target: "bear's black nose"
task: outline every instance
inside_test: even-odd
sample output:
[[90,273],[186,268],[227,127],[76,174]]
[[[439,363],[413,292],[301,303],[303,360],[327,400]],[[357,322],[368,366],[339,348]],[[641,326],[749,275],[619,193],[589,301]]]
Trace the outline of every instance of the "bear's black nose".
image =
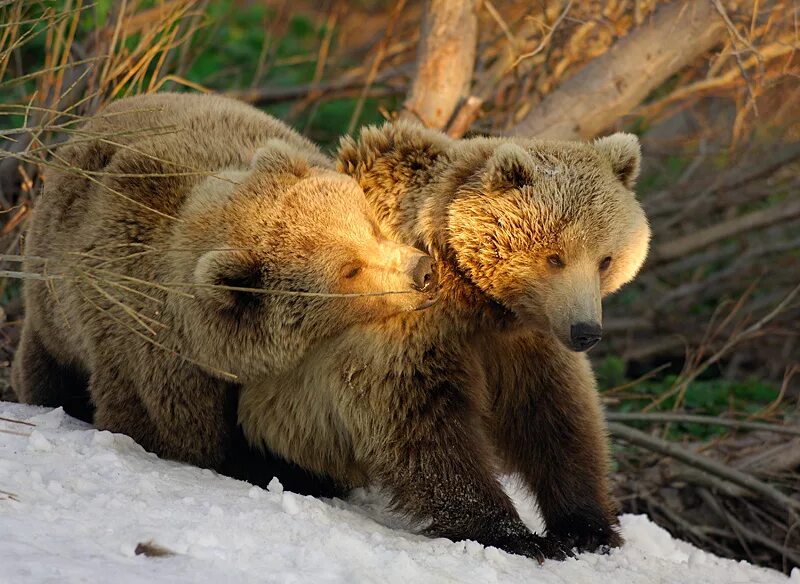
[[596,344],[601,339],[602,333],[602,327],[596,323],[578,323],[571,326],[570,333],[570,343],[573,350],[580,352],[587,351]]
[[433,258],[424,254],[419,259],[415,267],[412,269],[411,274],[414,289],[423,292],[427,292],[433,290],[437,284],[437,275]]

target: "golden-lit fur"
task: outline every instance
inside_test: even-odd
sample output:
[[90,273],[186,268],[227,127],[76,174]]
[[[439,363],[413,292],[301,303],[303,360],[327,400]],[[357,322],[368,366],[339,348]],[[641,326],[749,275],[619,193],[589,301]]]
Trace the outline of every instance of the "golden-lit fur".
[[[97,427],[125,433],[160,455],[216,468],[221,464],[230,436],[239,382],[292,368],[313,345],[349,326],[413,310],[431,299],[413,288],[412,271],[425,255],[411,247],[392,243],[382,235],[361,189],[353,179],[337,173],[316,147],[273,118],[236,101],[212,96],[163,94],[116,101],[83,127],[79,138],[58,150],[56,160],[85,172],[49,171],[25,243],[28,271],[42,271],[42,262],[32,257],[48,258],[47,273],[62,272],[67,279],[25,282],[26,318],[13,372],[15,389],[22,402],[69,407],[87,379]],[[399,294],[336,298],[247,292],[250,288],[344,294],[395,291]],[[183,294],[166,291],[177,282]],[[246,290],[219,289],[219,285]]]
[[[429,521],[428,534],[472,540],[533,557],[563,557],[565,548],[591,549],[621,543],[607,483],[608,452],[603,417],[587,358],[566,348],[571,323],[600,318],[600,298],[634,277],[645,257],[650,231],[631,190],[639,169],[639,146],[634,136],[618,135],[590,144],[484,139],[454,141],[439,133],[399,123],[364,130],[359,141],[344,139],[339,152],[339,168],[360,182],[383,228],[392,238],[426,250],[439,261],[440,301],[430,309],[352,328],[313,348],[298,368],[243,386],[238,416],[248,439],[308,469],[351,487],[377,481],[392,494],[395,507],[418,521]],[[519,473],[536,494],[548,527],[548,539],[527,531],[496,479],[502,470]],[[565,265],[556,269],[547,258],[558,252]],[[601,273],[600,264],[610,254],[613,262]]]
[[[477,311],[483,320],[470,350],[478,355],[491,407],[484,424],[504,470],[517,473],[535,494],[551,538],[582,550],[621,544],[608,483],[608,442],[594,377],[586,355],[570,350],[570,330],[579,323],[601,324],[601,299],[635,277],[646,256],[651,232],[642,209],[632,192],[641,162],[637,137],[620,133],[588,143],[481,138],[456,141],[415,125],[398,123],[363,130],[359,140],[344,139],[339,150],[339,169],[359,180],[385,229],[397,240],[424,249],[440,261],[440,274],[458,280],[459,298],[468,300],[460,317],[474,320]],[[503,315],[494,319],[485,317],[490,308]]]

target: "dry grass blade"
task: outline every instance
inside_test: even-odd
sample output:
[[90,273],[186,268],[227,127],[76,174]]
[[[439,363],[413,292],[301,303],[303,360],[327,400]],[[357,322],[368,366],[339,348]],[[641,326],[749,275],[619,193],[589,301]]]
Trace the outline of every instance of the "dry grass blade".
[[32,427],[36,427],[36,424],[30,422],[4,417],[5,416],[0,416],[0,421],[17,424],[24,425]]
[[162,285],[169,288],[208,289],[222,290],[272,295],[283,295],[316,298],[345,298],[378,297],[397,295],[419,294],[413,290],[352,293],[329,293],[305,291],[265,288],[256,288],[186,282],[166,282]]
[[120,308],[123,312],[134,320],[152,336],[157,336],[157,331],[149,325],[145,321],[150,322],[161,327],[166,327],[163,324],[137,311],[109,293],[105,290],[92,278],[83,271],[84,280],[89,286],[114,305]]
[[11,492],[3,490],[0,490],[0,494],[9,500],[16,501],[14,502],[19,502],[19,499],[17,495]]
[[68,63],[68,64],[55,66],[11,79],[0,83],[0,90],[5,88],[41,78],[47,75],[51,75],[59,72],[65,69],[72,68],[81,65],[92,65],[97,63],[101,59],[97,58],[87,58]]
[[651,370],[639,377],[626,383],[611,388],[603,392],[603,396],[610,396],[636,386],[654,377],[660,372],[666,369],[670,366],[670,363],[665,363]]
[[[419,294],[413,290],[398,290],[374,292],[346,293],[333,293],[267,288],[257,288],[173,281],[163,282],[154,282],[141,279],[109,270],[88,266],[80,266],[89,273],[93,272],[139,284],[159,289],[166,292],[181,293],[189,299],[195,296],[181,292],[181,289],[210,289],[273,295],[282,295],[317,298],[345,298],[378,297],[397,295]],[[0,270],[0,277],[39,280],[61,280],[73,278],[64,274],[58,274],[26,271]],[[0,260],[11,261],[24,261],[25,256],[6,254],[0,254]],[[106,261],[107,258],[82,254],[90,258]],[[46,258],[33,257],[32,259],[44,261],[51,261]]]
[[3,429],[0,429],[0,433],[24,437],[29,437],[30,435],[31,434],[27,433],[15,431]]
[[110,311],[93,300],[78,287],[78,292],[86,303],[108,318],[129,331],[147,343],[181,360],[213,372],[219,376],[234,381],[238,380],[238,376],[230,372],[219,369],[204,363],[186,355],[181,352],[169,347],[132,327],[131,325],[115,316]]
[[766,325],[790,305],[800,291],[800,284],[798,284],[767,314],[753,324],[731,335],[716,352],[704,360],[686,368],[685,372],[676,381],[672,389],[644,408],[645,412],[653,409],[674,395],[683,393],[689,385],[702,373],[722,358],[737,345],[752,339],[761,332]]

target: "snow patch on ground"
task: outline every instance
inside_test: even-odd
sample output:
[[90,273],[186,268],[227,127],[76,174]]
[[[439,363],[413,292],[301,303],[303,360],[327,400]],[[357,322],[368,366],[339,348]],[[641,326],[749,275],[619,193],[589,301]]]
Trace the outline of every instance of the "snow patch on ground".
[[[36,427],[0,422],[0,491],[13,494],[11,498],[0,492],[0,583],[111,581],[118,583],[272,582],[289,583],[446,583],[641,583],[800,584],[800,570],[787,577],[777,572],[713,556],[673,537],[643,516],[624,515],[621,519],[627,546],[608,555],[587,554],[562,562],[547,561],[544,565],[471,542],[432,540],[403,530],[402,522],[388,513],[379,492],[357,492],[350,501],[322,500],[284,492],[277,480],[266,490],[204,470],[161,459],[148,453],[126,436],[98,431],[65,415],[64,411],[0,402],[0,416],[31,422]],[[536,530],[540,521],[527,496],[508,485],[523,517]],[[177,553],[172,557],[154,558],[134,555],[137,543],[150,541]]]

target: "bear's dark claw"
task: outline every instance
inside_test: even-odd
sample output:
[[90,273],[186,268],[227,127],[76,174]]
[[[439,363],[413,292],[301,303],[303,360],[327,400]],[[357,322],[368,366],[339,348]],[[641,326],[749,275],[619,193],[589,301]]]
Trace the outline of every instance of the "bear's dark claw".
[[559,540],[551,537],[544,537],[532,534],[529,534],[525,537],[513,538],[513,539],[497,544],[496,547],[513,554],[527,557],[535,560],[541,565],[546,559],[559,560],[563,560],[569,557],[574,557],[574,553]]
[[560,541],[562,545],[571,549],[576,549],[579,553],[590,552],[608,554],[611,548],[622,546],[623,539],[619,532],[617,526],[604,519],[585,515],[571,515],[560,521],[548,531],[548,536]]

